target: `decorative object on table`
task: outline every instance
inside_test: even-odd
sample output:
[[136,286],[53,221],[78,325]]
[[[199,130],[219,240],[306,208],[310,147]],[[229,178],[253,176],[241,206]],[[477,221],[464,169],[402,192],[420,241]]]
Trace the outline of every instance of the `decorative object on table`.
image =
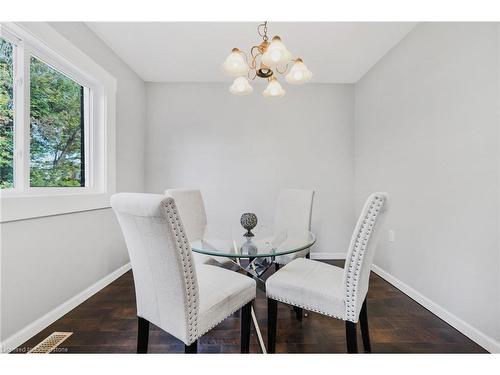
[[284,77],[289,84],[302,84],[308,82],[312,77],[312,73],[306,66],[301,58],[292,59],[292,55],[283,43],[279,36],[274,36],[271,42],[268,41],[267,30],[267,21],[257,26],[258,35],[264,40],[258,45],[253,46],[250,50],[250,62],[246,53],[234,47],[229,55],[223,64],[223,68],[226,74],[236,78],[228,90],[233,94],[242,96],[252,93],[253,89],[248,80],[253,80],[258,77],[268,80],[268,84],[262,95],[268,97],[281,97],[285,95],[285,91],[277,80],[276,73],[283,75],[289,73]]
[[255,235],[250,231],[257,226],[257,216],[253,213],[243,213],[240,219],[240,222],[244,229],[248,230],[247,231],[244,235],[246,237],[252,237]]
[[258,251],[257,245],[252,241],[252,237],[248,236],[247,235],[246,240],[241,247],[241,253],[244,254],[252,255],[256,255]]

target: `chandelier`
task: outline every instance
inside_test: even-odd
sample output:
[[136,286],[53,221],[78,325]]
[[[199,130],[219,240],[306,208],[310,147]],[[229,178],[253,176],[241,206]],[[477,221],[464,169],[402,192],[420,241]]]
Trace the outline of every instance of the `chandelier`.
[[301,58],[292,59],[292,55],[286,47],[279,36],[274,36],[270,42],[268,41],[267,30],[267,21],[257,26],[257,31],[262,40],[260,44],[252,47],[250,51],[251,60],[246,53],[234,47],[223,64],[223,68],[226,74],[236,78],[229,89],[230,93],[237,95],[247,95],[253,92],[253,88],[249,83],[258,77],[268,81],[267,87],[262,94],[266,97],[281,97],[285,95],[285,91],[282,87],[277,78],[277,74],[284,75],[286,74],[285,79],[289,84],[302,84],[308,82],[312,77],[312,73],[306,66]]

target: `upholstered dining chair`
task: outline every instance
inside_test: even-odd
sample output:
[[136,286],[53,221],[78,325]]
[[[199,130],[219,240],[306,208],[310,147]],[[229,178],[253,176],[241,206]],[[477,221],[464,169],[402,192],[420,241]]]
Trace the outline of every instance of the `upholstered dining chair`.
[[[296,189],[283,189],[279,192],[274,220],[274,233],[278,234],[283,231],[302,231],[311,229],[311,220],[314,194],[314,190]],[[297,258],[305,257],[309,257],[310,248],[298,252],[276,257],[275,262],[277,266],[276,269],[279,269],[279,265],[284,265]]]
[[268,352],[274,353],[276,344],[277,302],[281,302],[346,321],[346,332],[347,348],[349,353],[357,353],[357,347],[356,324],[360,321],[363,343],[365,352],[371,352],[367,317],[366,296],[368,291],[370,271],[373,260],[382,211],[387,198],[386,193],[373,193],[368,197],[355,227],[347,254],[344,269],[317,261],[300,258],[292,261],[268,278],[266,282],[266,291],[268,302]]
[[197,340],[206,333],[236,311],[241,310],[241,353],[248,353],[250,336],[251,306],[256,294],[256,282],[249,277],[215,266],[194,263],[188,238],[173,198],[156,194],[120,193],[112,196],[111,205],[116,214],[123,233],[130,257],[134,279],[137,306],[138,326],[137,353],[147,353],[150,322],[184,342],[186,353],[197,353]]
[[[311,229],[311,220],[314,194],[314,190],[300,189],[281,189],[278,196],[274,220],[274,233],[277,234],[284,231],[303,231]],[[282,266],[298,258],[309,258],[310,249],[308,248],[297,252],[276,257],[274,262],[276,271]],[[301,307],[293,306],[297,320],[302,321],[303,313]]]
[[[182,219],[184,227],[190,241],[202,240],[207,227],[207,218],[203,198],[200,190],[192,189],[168,189],[164,192],[166,196],[174,198],[179,214]],[[193,252],[194,259],[196,263],[206,264],[210,264],[212,260],[210,256]]]
[[[197,189],[187,189],[179,188],[177,189],[168,189],[163,193],[167,196],[174,198],[180,216],[183,222],[187,235],[191,242],[201,240],[203,237],[207,228],[207,218],[204,201],[201,191]],[[233,266],[234,262],[228,258],[211,256],[198,253],[193,253],[194,259],[196,263],[225,266],[227,268],[231,268]]]

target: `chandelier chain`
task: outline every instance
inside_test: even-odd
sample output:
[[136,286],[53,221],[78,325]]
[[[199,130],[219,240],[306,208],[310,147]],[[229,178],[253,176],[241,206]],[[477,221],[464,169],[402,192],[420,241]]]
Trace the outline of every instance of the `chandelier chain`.
[[[257,29],[259,36],[261,36],[264,41],[268,41],[267,30],[267,21],[266,21],[263,23],[258,25]],[[261,30],[262,28],[262,32]]]

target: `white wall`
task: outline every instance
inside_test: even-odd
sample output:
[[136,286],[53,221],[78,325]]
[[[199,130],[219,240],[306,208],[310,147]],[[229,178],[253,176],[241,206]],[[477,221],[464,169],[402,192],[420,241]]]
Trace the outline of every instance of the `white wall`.
[[253,94],[246,97],[238,97],[228,94],[228,84],[159,84],[147,83],[146,189],[151,192],[161,192],[168,187],[184,187],[201,188],[205,198],[210,229],[214,235],[242,235],[239,220],[241,213],[251,211],[258,215],[261,230],[270,231],[276,198],[280,187],[312,188],[316,190],[313,217],[313,229],[317,235],[317,243],[312,252],[346,252],[353,226],[353,85],[327,85],[313,84],[297,87],[287,86],[287,97],[280,99],[265,98],[260,94],[264,87],[257,85]]
[[[419,25],[355,85],[356,204],[359,208],[368,192],[376,190],[388,191],[390,195],[389,211],[375,263],[381,269],[413,290],[413,298],[419,295],[447,320],[491,350],[495,350],[494,339],[499,340],[499,280],[498,205],[499,201],[498,86],[498,34],[496,24],[452,23],[431,23]],[[388,229],[395,229],[395,243],[387,242]]]
[[[2,224],[1,233],[1,278],[2,291],[1,300],[1,339],[5,345],[20,344],[18,340],[26,335],[22,330],[74,296],[91,286],[128,262],[128,255],[117,223],[111,209],[98,210]],[[145,86],[143,81],[134,73],[82,23],[56,23],[51,25],[116,78],[118,82],[116,110],[117,191],[143,191],[145,100]]]

